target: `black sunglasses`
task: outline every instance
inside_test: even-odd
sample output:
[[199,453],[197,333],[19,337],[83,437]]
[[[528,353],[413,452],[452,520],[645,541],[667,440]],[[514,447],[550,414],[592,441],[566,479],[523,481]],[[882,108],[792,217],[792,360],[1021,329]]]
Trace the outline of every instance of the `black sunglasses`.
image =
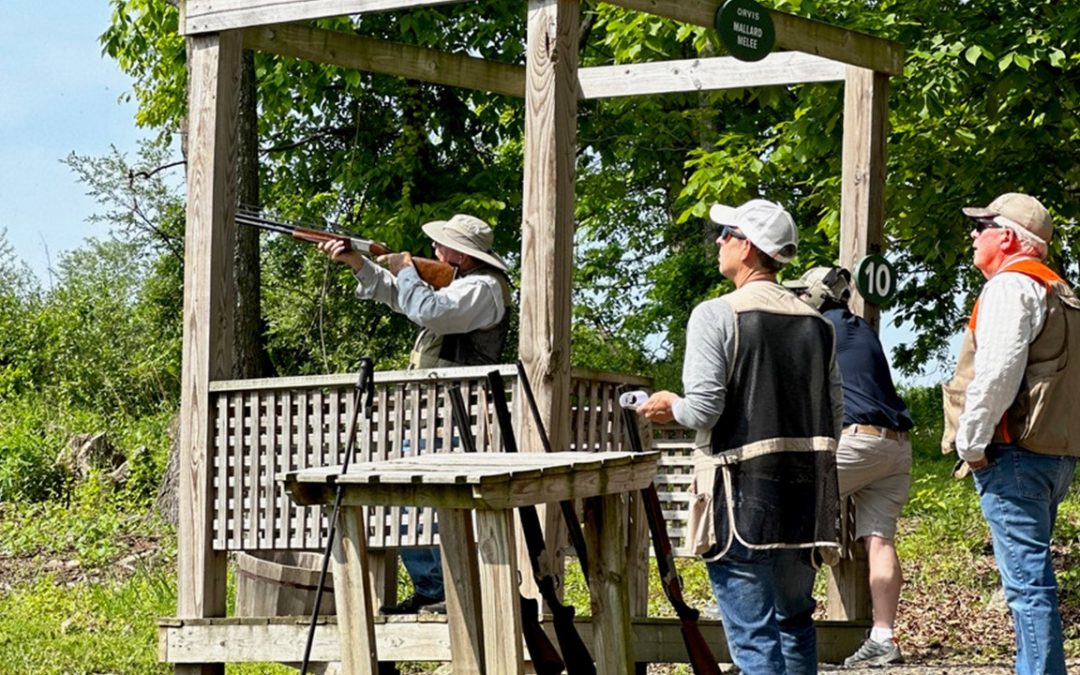
[[746,240],[747,238],[745,234],[736,227],[726,225],[721,228],[719,237],[722,241],[726,241],[729,237],[733,237],[738,240]]
[[1003,226],[997,223],[993,219],[987,218],[980,218],[975,220],[974,230],[980,234],[987,229],[993,229],[1002,228]]

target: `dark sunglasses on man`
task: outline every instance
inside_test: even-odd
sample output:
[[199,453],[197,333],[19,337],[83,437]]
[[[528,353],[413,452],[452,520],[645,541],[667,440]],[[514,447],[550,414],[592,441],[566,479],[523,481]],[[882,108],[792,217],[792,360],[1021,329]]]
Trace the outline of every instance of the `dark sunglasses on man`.
[[975,231],[980,234],[987,229],[992,229],[1000,228],[1004,227],[993,220],[992,218],[976,218],[974,227]]
[[747,238],[745,234],[736,227],[726,225],[721,228],[719,237],[721,241],[726,241],[730,236],[738,240],[744,240]]

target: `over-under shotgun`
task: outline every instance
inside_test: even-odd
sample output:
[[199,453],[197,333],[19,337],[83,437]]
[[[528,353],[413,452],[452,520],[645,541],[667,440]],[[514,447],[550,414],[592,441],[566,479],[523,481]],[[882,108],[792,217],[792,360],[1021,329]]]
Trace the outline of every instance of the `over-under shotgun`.
[[[641,491],[645,513],[653,544],[658,573],[664,592],[679,619],[683,639],[688,653],[690,664],[695,675],[720,675],[720,668],[698,625],[699,611],[685,603],[682,593],[682,582],[674,563],[674,559],[665,519],[654,482]],[[638,429],[635,411],[625,406],[622,411],[625,432],[630,449],[634,452],[644,452]]]
[[[538,616],[539,608],[535,599],[527,597],[519,593],[519,601],[521,616],[523,637],[530,654],[534,669],[538,675],[560,675],[564,669],[564,662],[540,624]],[[465,453],[473,453],[477,451],[474,437],[471,431],[469,412],[459,386],[454,385],[447,392],[451,402],[453,420],[458,429],[461,446]],[[498,620],[498,617],[491,617],[484,620]]]
[[[327,241],[341,241],[345,243],[346,249],[373,256],[393,254],[394,252],[382,243],[353,236],[349,234],[301,226],[271,218],[260,211],[240,206],[236,212],[235,221],[240,224],[288,235],[296,239],[317,244]],[[436,289],[447,287],[453,280],[457,271],[455,267],[442,261],[413,256],[412,261],[421,279]]]
[[[545,549],[545,542],[536,507],[532,504],[519,507],[518,513],[534,576],[539,591],[552,613],[554,627],[568,675],[596,675],[596,669],[592,658],[574,624],[575,608],[570,605],[564,605],[558,597],[557,580],[550,570],[544,570],[541,564]],[[498,370],[492,370],[487,375],[488,386],[505,453],[517,453],[517,447],[509,409],[505,396],[504,381]]]

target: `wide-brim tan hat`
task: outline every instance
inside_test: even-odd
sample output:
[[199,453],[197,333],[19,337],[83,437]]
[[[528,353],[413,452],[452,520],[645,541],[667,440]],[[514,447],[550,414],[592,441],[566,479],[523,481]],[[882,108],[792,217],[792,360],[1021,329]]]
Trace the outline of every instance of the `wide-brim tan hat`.
[[451,219],[444,221],[433,221],[423,224],[422,229],[427,236],[437,243],[475,258],[501,270],[506,271],[508,266],[499,255],[492,251],[494,235],[490,225],[478,218],[465,214],[455,214]]
[[1020,193],[1005,193],[996,198],[986,207],[965,206],[962,210],[966,216],[975,219],[987,219],[1006,227],[1019,227],[1033,235],[1044,243],[1050,243],[1053,231],[1053,224],[1049,212],[1036,198]]

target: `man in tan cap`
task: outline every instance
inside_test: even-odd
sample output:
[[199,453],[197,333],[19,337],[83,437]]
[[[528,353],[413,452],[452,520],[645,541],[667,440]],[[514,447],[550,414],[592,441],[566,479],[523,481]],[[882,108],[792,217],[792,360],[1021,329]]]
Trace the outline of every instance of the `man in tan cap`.
[[944,451],[956,450],[973,474],[983,514],[990,525],[994,553],[1017,636],[1016,673],[1066,674],[1062,629],[1050,544],[1057,508],[1071,483],[1080,451],[1080,419],[1076,407],[1080,390],[1080,302],[1066,283],[1044,263],[1054,227],[1049,213],[1037,199],[1021,193],[1006,193],[984,207],[966,207],[962,211],[975,222],[971,234],[975,264],[987,279],[970,318],[953,379],[946,387]]
[[[511,288],[506,274],[507,264],[492,250],[494,235],[487,223],[471,215],[457,214],[448,220],[425,223],[421,229],[433,240],[436,258],[457,268],[457,276],[447,287],[436,289],[421,280],[408,252],[385,255],[378,259],[385,267],[373,263],[338,240],[325,241],[318,247],[333,260],[350,266],[358,283],[356,294],[362,300],[375,300],[406,316],[421,328],[410,357],[410,369],[500,363],[510,324]],[[409,614],[424,611],[445,612],[441,557],[437,547],[401,548],[400,556],[413,583],[414,595],[396,604],[380,608],[383,614]]]
[[817,673],[817,649],[813,615],[816,603],[811,592],[816,574],[812,552],[818,548],[838,550],[838,499],[835,451],[840,431],[843,403],[833,330],[828,321],[777,283],[776,272],[797,253],[798,231],[789,213],[778,204],[757,198],[735,208],[716,204],[709,212],[712,220],[723,227],[717,240],[719,270],[737,290],[697,305],[689,320],[683,370],[684,397],[665,391],[655,392],[637,411],[658,424],[673,421],[697,430],[688,532],[694,552],[704,558],[733,659],[743,673]]

